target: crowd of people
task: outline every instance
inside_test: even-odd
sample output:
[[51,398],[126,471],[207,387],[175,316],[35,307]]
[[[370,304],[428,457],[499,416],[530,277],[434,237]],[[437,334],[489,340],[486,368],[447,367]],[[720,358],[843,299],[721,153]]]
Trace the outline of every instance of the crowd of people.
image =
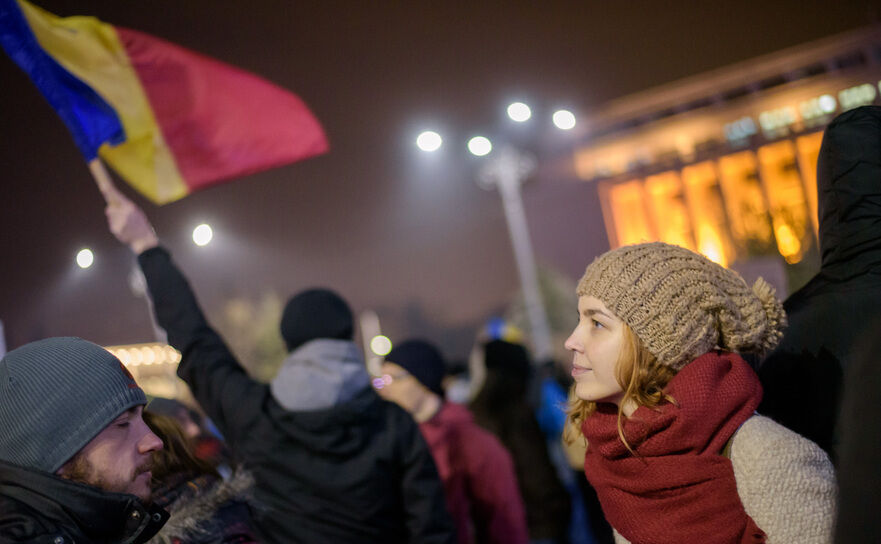
[[[881,202],[873,188],[881,182],[881,107],[863,107],[842,114],[826,128],[818,168],[821,269],[815,278],[783,303],[761,278],[750,287],[739,274],[689,250],[657,241],[625,246],[598,255],[587,267],[572,298],[579,321],[564,345],[573,355],[569,375],[540,390],[554,400],[539,407],[533,398],[538,374],[524,346],[499,338],[484,339],[476,349],[483,379],[465,404],[444,389],[449,367],[439,346],[417,338],[399,343],[386,357],[380,378],[370,376],[356,343],[352,311],[340,294],[324,288],[308,289],[289,298],[279,325],[289,355],[269,384],[251,379],[203,314],[189,283],[159,239],[143,212],[112,185],[103,186],[109,230],[133,251],[147,282],[157,321],[182,357],[178,370],[198,405],[147,397],[120,361],[102,347],[75,337],[46,338],[11,350],[0,362],[0,543],[439,543],[449,544],[856,543],[881,541],[877,510],[879,437],[873,393],[880,380],[874,359],[881,306],[876,298],[881,282]],[[560,444],[576,457],[577,486]]]

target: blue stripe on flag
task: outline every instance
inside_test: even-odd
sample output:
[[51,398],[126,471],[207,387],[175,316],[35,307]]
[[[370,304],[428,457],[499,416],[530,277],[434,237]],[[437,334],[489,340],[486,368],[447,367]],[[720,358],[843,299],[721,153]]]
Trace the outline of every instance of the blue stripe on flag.
[[78,147],[88,161],[97,157],[98,148],[104,143],[117,144],[125,141],[125,132],[115,110],[88,85],[66,70],[40,46],[15,0],[0,0],[0,43],[10,57],[24,70],[57,112],[71,132]]

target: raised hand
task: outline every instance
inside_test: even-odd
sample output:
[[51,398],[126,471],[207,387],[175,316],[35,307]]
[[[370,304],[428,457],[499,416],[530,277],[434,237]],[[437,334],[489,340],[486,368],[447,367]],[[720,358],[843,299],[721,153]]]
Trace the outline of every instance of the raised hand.
[[127,245],[137,254],[157,246],[158,239],[152,226],[143,211],[114,186],[112,181],[105,171],[100,167],[101,172],[95,175],[96,182],[107,204],[105,211],[109,228],[116,238]]

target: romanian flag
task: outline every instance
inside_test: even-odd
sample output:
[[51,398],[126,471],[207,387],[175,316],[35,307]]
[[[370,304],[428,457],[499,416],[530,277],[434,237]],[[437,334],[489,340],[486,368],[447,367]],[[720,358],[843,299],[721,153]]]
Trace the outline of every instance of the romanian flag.
[[217,182],[276,167],[325,152],[328,147],[322,127],[297,96],[257,76],[141,32],[113,26],[88,16],[58,17],[22,0],[0,0],[0,45],[30,77],[65,122],[87,161],[99,156],[133,187],[157,204],[168,203]]

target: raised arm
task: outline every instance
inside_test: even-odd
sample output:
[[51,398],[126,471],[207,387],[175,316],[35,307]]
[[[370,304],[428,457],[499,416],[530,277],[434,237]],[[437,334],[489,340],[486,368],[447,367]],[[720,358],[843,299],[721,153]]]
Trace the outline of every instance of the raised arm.
[[259,410],[268,388],[250,378],[239,364],[220,337],[208,324],[186,279],[174,264],[168,252],[160,247],[154,230],[143,211],[115,188],[111,186],[101,188],[107,202],[106,214],[111,232],[138,255],[138,261],[146,279],[158,324],[167,331],[169,343],[183,354],[177,373],[189,386],[195,398],[234,448],[239,437],[246,433]]

